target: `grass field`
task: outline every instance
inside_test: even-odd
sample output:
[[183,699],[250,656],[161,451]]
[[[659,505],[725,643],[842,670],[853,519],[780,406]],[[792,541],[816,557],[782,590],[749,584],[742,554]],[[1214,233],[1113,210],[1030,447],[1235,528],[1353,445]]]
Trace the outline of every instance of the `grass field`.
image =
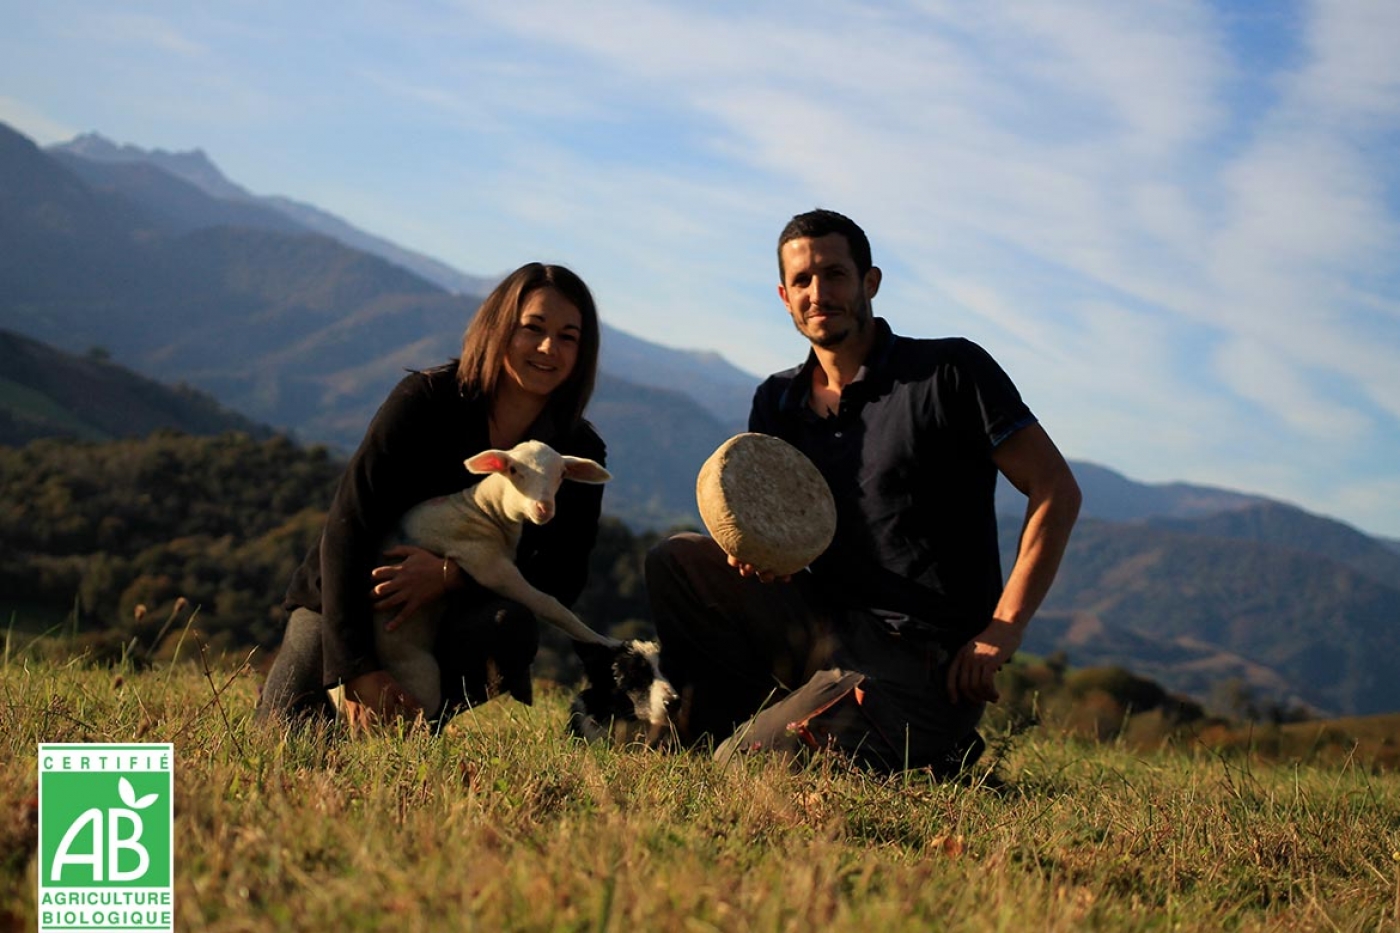
[[1349,760],[1330,766],[1265,764],[1247,752],[1221,754],[1189,741],[1149,753],[1071,739],[1043,727],[1004,741],[989,761],[1007,786],[933,783],[920,774],[882,780],[846,771],[828,758],[794,771],[758,758],[720,768],[702,756],[588,746],[563,737],[565,694],[545,689],[533,709],[502,701],[458,719],[443,737],[410,731],[351,740],[335,734],[264,729],[251,721],[255,676],[183,662],[137,673],[10,657],[0,677],[0,931],[35,927],[34,804],[38,742],[170,741],[176,748],[176,928],[217,931],[618,930],[737,931],[1400,930],[1400,775]]

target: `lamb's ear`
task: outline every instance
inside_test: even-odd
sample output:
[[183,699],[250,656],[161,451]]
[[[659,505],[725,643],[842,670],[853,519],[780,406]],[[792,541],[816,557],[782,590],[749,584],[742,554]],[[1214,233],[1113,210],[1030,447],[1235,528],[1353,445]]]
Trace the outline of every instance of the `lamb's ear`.
[[610,473],[602,466],[590,459],[564,455],[562,458],[565,464],[564,475],[566,479],[589,484],[603,484],[612,478]]
[[464,464],[468,471],[474,474],[485,474],[506,472],[512,463],[506,451],[492,449],[481,452],[464,461]]

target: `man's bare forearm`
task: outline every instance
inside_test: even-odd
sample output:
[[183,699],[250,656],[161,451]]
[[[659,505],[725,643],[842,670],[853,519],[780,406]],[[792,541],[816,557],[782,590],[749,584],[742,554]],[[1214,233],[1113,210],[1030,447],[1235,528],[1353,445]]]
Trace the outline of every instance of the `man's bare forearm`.
[[1045,599],[1058,572],[1082,502],[1082,494],[1070,468],[1044,430],[1035,425],[1013,436],[997,454],[998,465],[1014,485],[1027,495],[1027,505],[1015,561],[993,616],[994,620],[1023,630]]

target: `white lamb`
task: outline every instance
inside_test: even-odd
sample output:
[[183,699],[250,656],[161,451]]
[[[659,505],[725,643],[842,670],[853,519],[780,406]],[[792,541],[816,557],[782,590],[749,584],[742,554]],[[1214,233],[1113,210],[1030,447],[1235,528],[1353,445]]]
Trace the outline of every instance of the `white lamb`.
[[[612,475],[592,459],[562,455],[539,441],[526,441],[509,450],[487,450],[464,461],[468,471],[486,476],[481,482],[459,493],[418,503],[404,515],[393,541],[415,545],[453,560],[478,583],[530,609],[539,618],[551,623],[576,641],[614,647],[621,643],[595,632],[555,598],[534,588],[522,575],[513,562],[525,520],[540,526],[554,518],[556,492],[564,479],[593,484],[605,483]],[[393,613],[378,613],[374,625],[376,651],[387,672],[432,716],[441,704],[440,671],[432,650],[444,608],[440,600],[410,617],[392,632],[385,628]],[[334,696],[338,707],[342,697]]]

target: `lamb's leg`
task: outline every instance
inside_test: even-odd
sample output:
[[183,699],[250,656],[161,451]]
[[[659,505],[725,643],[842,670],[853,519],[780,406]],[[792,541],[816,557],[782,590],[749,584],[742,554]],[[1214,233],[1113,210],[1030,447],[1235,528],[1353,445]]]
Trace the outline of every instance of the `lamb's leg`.
[[379,659],[385,668],[413,698],[419,702],[427,716],[435,716],[441,704],[440,669],[433,651],[443,608],[443,604],[439,601],[413,614],[392,632],[386,630],[385,624],[392,616],[386,613],[377,614],[374,623],[375,644]]
[[618,640],[606,637],[594,631],[555,598],[534,588],[521,574],[514,564],[506,560],[493,560],[483,566],[469,566],[470,556],[451,554],[453,558],[480,583],[496,592],[525,606],[538,617],[554,625],[576,641],[612,646],[620,644]]

